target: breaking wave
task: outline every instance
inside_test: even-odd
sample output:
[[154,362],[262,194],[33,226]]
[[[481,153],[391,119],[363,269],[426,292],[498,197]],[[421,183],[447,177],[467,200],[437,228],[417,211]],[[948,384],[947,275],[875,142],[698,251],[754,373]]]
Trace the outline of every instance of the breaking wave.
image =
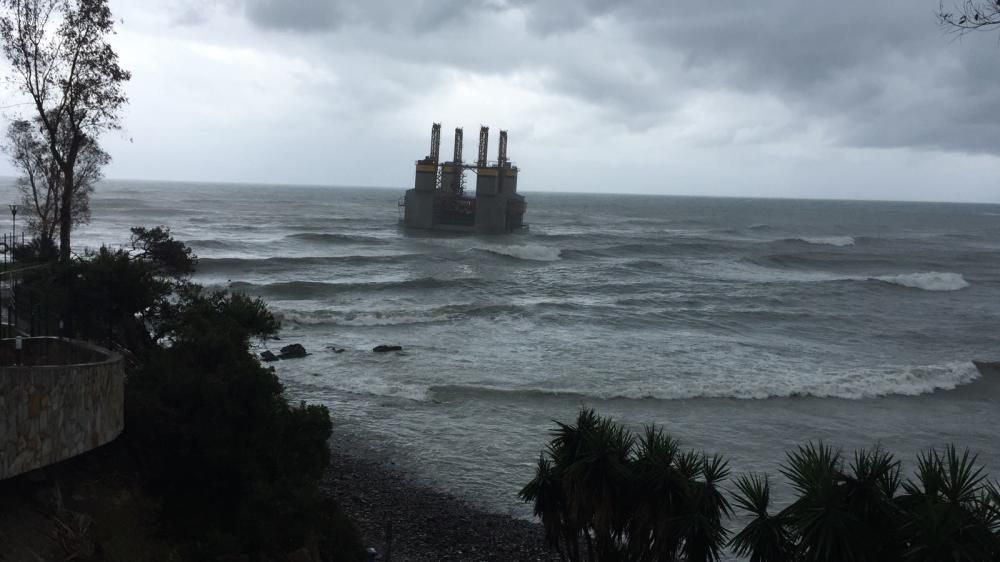
[[198,273],[207,273],[231,271],[244,273],[248,271],[266,272],[282,272],[305,267],[318,266],[364,265],[377,264],[391,264],[398,263],[416,258],[422,254],[391,254],[389,255],[363,255],[329,256],[278,257],[262,258],[243,258],[233,257],[211,258],[199,258],[198,267]]
[[388,244],[389,241],[379,238],[360,235],[352,235],[329,233],[304,232],[302,233],[291,234],[285,237],[286,239],[301,240],[320,243],[355,244],[368,244],[381,245]]
[[948,272],[922,272],[876,276],[863,276],[839,274],[825,271],[800,269],[789,267],[771,267],[771,265],[795,265],[808,264],[807,260],[800,258],[791,259],[787,256],[772,256],[767,258],[768,265],[760,265],[753,260],[731,263],[721,268],[716,264],[707,270],[713,275],[729,279],[767,283],[784,282],[805,283],[852,282],[876,282],[929,291],[956,291],[971,286],[961,274]]
[[361,327],[392,326],[454,322],[473,319],[484,319],[492,321],[521,318],[536,313],[572,313],[588,309],[589,305],[573,302],[544,301],[524,304],[486,304],[476,303],[452,304],[420,309],[411,308],[374,310],[338,309],[303,310],[296,309],[278,310],[274,313],[285,325],[310,327],[317,326]]
[[829,236],[825,237],[802,237],[786,239],[781,241],[801,242],[814,245],[825,245],[839,247],[853,246],[856,242],[854,237],[849,236]]
[[492,395],[531,397],[564,397],[578,399],[612,400],[617,399],[642,400],[679,400],[715,398],[744,399],[795,398],[808,397],[858,400],[891,396],[916,396],[935,392],[952,390],[975,381],[981,377],[979,369],[971,362],[954,362],[936,365],[854,369],[837,372],[820,372],[800,377],[768,377],[751,381],[744,377],[737,377],[713,380],[699,384],[661,384],[651,390],[648,384],[625,383],[602,389],[565,388],[561,389],[531,388],[506,388],[487,385],[439,385],[430,387],[428,394],[435,399],[468,398]]
[[905,287],[920,289],[928,291],[956,291],[971,286],[961,274],[955,273],[926,272],[918,273],[882,276],[871,278],[873,280]]
[[333,310],[307,311],[293,310],[281,311],[276,314],[284,323],[296,325],[309,326],[324,325],[362,327],[403,325],[448,322],[470,317],[480,317],[494,319],[504,316],[517,316],[523,309],[516,305],[499,305],[457,304],[419,310],[408,309],[400,310]]
[[334,295],[348,292],[418,290],[444,288],[468,288],[479,287],[485,284],[484,280],[477,278],[442,279],[433,277],[426,277],[408,280],[361,283],[334,283],[310,281],[293,281],[259,284],[244,282],[232,282],[228,287],[234,291],[282,299],[308,299]]
[[522,260],[535,261],[555,261],[560,259],[561,249],[556,247],[537,245],[490,245],[478,245],[474,249],[498,255]]

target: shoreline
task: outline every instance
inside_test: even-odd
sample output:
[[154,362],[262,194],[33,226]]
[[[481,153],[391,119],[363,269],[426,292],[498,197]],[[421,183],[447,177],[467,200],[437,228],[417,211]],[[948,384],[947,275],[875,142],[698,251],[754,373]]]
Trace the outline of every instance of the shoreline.
[[332,498],[357,526],[367,547],[374,547],[378,555],[377,560],[410,561],[559,561],[557,553],[546,545],[541,525],[504,514],[492,513],[471,505],[459,496],[435,490],[417,481],[414,476],[394,462],[386,453],[375,449],[365,442],[363,437],[348,435],[337,422],[330,442],[331,464],[321,483],[322,492]]

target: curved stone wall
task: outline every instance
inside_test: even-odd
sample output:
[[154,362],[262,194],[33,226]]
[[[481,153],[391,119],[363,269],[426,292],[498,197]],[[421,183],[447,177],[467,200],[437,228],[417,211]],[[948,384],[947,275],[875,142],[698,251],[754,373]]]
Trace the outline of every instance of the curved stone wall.
[[57,338],[22,338],[23,350],[17,353],[14,339],[0,340],[0,479],[4,479],[81,454],[113,440],[121,433],[124,423],[124,371],[121,357],[102,348],[81,342]]

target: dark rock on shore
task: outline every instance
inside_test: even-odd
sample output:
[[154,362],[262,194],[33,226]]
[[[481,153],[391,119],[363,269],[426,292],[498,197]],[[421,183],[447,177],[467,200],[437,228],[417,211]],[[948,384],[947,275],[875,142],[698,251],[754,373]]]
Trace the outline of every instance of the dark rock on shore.
[[306,349],[300,344],[291,344],[281,348],[280,353],[278,357],[281,359],[302,358],[308,355]]
[[351,443],[357,439],[338,435],[336,430],[332,440],[331,465],[322,485],[324,489],[359,527],[367,545],[377,549],[379,560],[385,560],[390,545],[387,539],[391,536],[391,557],[394,562],[558,561],[558,555],[545,544],[542,527],[536,524],[506,515],[483,511],[454,496],[432,490],[414,481],[412,477],[396,467],[392,460],[374,451],[366,451],[363,443]]
[[305,348],[300,344],[293,344],[282,347],[277,355],[269,350],[266,350],[260,353],[261,360],[267,362],[272,362],[280,360],[299,358],[306,357],[308,354]]
[[378,345],[371,351],[380,353],[383,352],[401,351],[403,347],[396,345]]

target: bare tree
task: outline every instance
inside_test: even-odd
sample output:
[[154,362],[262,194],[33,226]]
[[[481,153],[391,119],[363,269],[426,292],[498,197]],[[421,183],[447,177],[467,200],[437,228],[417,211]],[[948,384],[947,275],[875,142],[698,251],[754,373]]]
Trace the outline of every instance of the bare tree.
[[944,26],[952,29],[960,33],[966,33],[970,31],[1000,27],[1000,0],[964,0],[963,2],[954,4],[950,10],[946,9],[943,2],[937,13],[938,20]]
[[[61,169],[54,160],[43,135],[44,131],[36,121],[14,120],[8,128],[6,150],[20,174],[15,184],[21,194],[21,202],[26,211],[28,230],[41,239],[45,245],[54,245],[60,231],[60,212],[65,186]],[[102,169],[110,160],[110,156],[100,148],[96,142],[87,138],[79,151],[75,180],[76,187],[72,195],[71,217],[73,226],[86,223],[90,218],[90,196],[93,192],[96,182],[102,178]]]
[[[106,0],[0,0],[0,45],[11,67],[11,81],[19,92],[29,97],[35,114],[29,123],[37,124],[38,136],[30,125],[17,135],[31,154],[38,153],[32,147],[36,141],[48,148],[48,163],[29,157],[34,174],[35,185],[51,180],[62,183],[57,194],[44,187],[39,192],[54,196],[53,211],[58,218],[57,228],[61,262],[69,261],[72,227],[81,221],[73,214],[86,210],[86,195],[100,175],[99,169],[110,160],[96,143],[102,132],[120,129],[120,110],[127,101],[123,88],[132,75],[119,66],[118,57],[107,40],[114,34],[114,21]],[[86,172],[89,167],[97,167],[97,172]],[[18,163],[23,173],[25,167]]]

